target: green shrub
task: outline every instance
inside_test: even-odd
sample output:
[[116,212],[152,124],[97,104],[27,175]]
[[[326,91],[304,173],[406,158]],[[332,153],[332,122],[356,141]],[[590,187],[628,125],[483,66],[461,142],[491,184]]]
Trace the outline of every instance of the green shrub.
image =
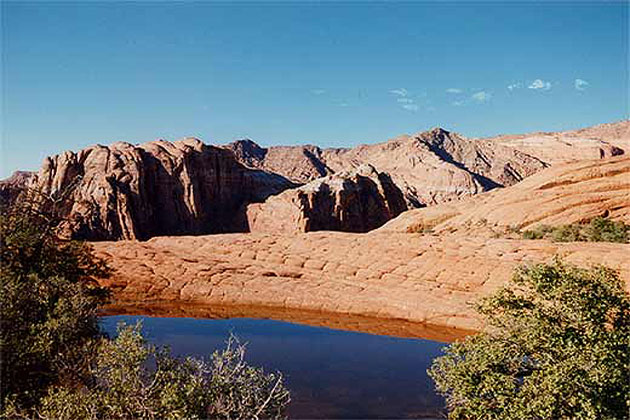
[[609,242],[628,243],[630,240],[630,226],[621,221],[613,221],[607,218],[601,217],[596,217],[586,224],[577,223],[568,225],[562,225],[553,227],[546,225],[540,225],[533,229],[522,232],[523,239],[541,239],[548,238],[556,242],[574,242],[578,241],[591,242]]
[[282,418],[289,401],[289,394],[284,386],[282,374],[267,374],[262,369],[249,366],[244,360],[245,347],[231,336],[224,350],[215,352],[209,361],[194,358],[176,359],[169,354],[168,350],[148,345],[142,336],[140,325],[128,326],[120,324],[116,340],[100,340],[97,360],[93,369],[93,386],[77,388],[52,388],[44,399],[38,413],[44,419],[66,420],[83,419],[198,419],[218,418],[229,419]]
[[92,339],[99,336],[97,314],[98,306],[105,301],[107,293],[93,282],[94,278],[109,274],[103,262],[93,256],[89,247],[84,244],[61,240],[54,235],[50,218],[28,205],[17,205],[10,208],[4,208],[0,214],[0,354],[2,361],[0,372],[0,401],[4,404],[8,397],[15,406],[28,407],[35,403],[49,385],[78,381],[82,377],[87,355],[82,349]]
[[630,302],[616,273],[606,268],[580,269],[557,261],[551,265],[541,264],[519,269],[508,287],[481,302],[477,310],[487,319],[488,330],[451,345],[445,350],[446,355],[435,360],[429,372],[436,383],[437,390],[446,397],[450,419],[546,419],[553,420],[570,419],[615,420],[628,418],[630,407]]

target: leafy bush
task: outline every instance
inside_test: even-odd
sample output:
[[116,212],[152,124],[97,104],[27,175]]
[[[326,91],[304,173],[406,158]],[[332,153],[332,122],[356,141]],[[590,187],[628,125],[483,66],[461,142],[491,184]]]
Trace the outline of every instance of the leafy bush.
[[93,387],[73,388],[52,388],[43,401],[39,414],[41,418],[58,420],[91,419],[203,419],[214,418],[237,419],[281,418],[289,401],[289,394],[283,384],[283,377],[279,374],[267,374],[261,369],[249,366],[244,360],[245,347],[232,336],[228,341],[226,349],[214,353],[210,361],[191,358],[180,360],[172,357],[167,350],[148,345],[141,335],[140,325],[128,326],[120,324],[117,339],[100,341],[96,363],[93,369]]
[[448,347],[445,355],[435,360],[429,372],[436,383],[437,390],[446,397],[450,419],[587,419],[610,420],[627,418],[630,407],[630,302],[616,273],[606,268],[580,269],[557,261],[552,264],[540,264],[519,269],[515,275],[510,286],[483,300],[478,309],[488,322],[489,330]]
[[557,242],[573,242],[577,241],[594,242],[611,242],[628,243],[630,240],[630,226],[621,221],[613,221],[607,218],[601,217],[596,217],[587,224],[578,224],[562,225],[554,227],[543,225],[537,227],[531,230],[527,230],[522,233],[523,239],[538,239],[549,238]]

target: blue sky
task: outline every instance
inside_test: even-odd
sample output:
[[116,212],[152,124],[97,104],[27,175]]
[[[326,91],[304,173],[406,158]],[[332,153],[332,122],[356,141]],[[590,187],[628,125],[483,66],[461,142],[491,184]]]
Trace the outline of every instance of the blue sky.
[[439,126],[471,136],[567,129],[628,118],[628,3],[542,2],[421,2],[367,3],[261,2],[237,3],[163,2],[2,3],[2,156],[0,176],[6,176],[16,169],[36,169],[44,156],[95,144],[123,140],[135,143],[162,138],[170,140],[193,135],[213,144],[248,136],[263,145],[311,143],[323,146],[346,146],[381,141],[394,136]]

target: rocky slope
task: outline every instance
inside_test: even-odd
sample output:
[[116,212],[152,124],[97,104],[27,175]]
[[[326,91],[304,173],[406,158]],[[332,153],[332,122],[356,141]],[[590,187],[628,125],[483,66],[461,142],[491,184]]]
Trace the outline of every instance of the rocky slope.
[[140,239],[163,235],[198,234],[235,231],[246,231],[245,204],[258,201],[295,185],[281,176],[262,171],[247,169],[237,162],[229,151],[204,144],[195,138],[176,142],[156,141],[137,146],[121,142],[106,146],[97,145],[77,152],[67,152],[46,159],[38,173],[31,178],[29,186],[38,190],[61,208],[61,215],[69,219],[63,227],[69,236],[93,240]]
[[15,171],[11,176],[3,180],[0,180],[0,203],[10,203],[14,201],[25,187],[31,182],[35,174],[34,172],[24,171]]
[[[548,261],[560,254],[568,262],[584,266],[601,263],[618,270],[630,292],[630,245],[609,243],[553,243],[546,240],[527,240],[502,237],[489,230],[465,228],[468,220],[476,220],[484,211],[488,225],[516,213],[507,223],[536,223],[564,224],[577,219],[579,213],[584,217],[608,211],[613,217],[627,219],[630,207],[630,157],[619,157],[608,160],[565,165],[541,171],[522,184],[487,193],[454,207],[457,213],[443,223],[452,223],[430,234],[408,233],[407,226],[425,222],[427,209],[408,212],[377,230],[364,234],[333,232],[315,232],[292,235],[264,234],[243,234],[154,238],[146,242],[127,241],[95,243],[95,251],[109,261],[116,271],[113,277],[102,283],[112,287],[119,303],[154,302],[194,303],[198,305],[233,304],[259,305],[276,308],[309,310],[417,321],[466,329],[478,329],[483,326],[469,304],[503,285],[518,265],[529,262]],[[490,209],[502,205],[506,209]],[[451,208],[445,204],[437,209]]]
[[519,229],[529,229],[539,224],[556,225],[587,221],[597,216],[605,216],[630,223],[630,154],[602,160],[581,161],[553,166],[509,188],[488,192],[464,201],[408,211],[381,228],[384,232],[416,232],[429,229],[435,232],[474,231],[486,231],[503,232]]
[[369,165],[363,165],[349,172],[341,172],[315,180],[299,188],[287,190],[278,195],[270,197],[263,203],[250,204],[247,209],[247,216],[250,232],[260,232],[289,233],[328,230],[351,232],[366,232],[381,226],[407,209],[402,193],[387,174],[378,172],[375,168]]
[[614,123],[607,123],[577,130],[561,132],[542,132],[518,135],[506,135],[490,138],[486,140],[524,152],[545,162],[551,164],[581,160],[606,158],[623,154],[630,154],[630,121],[621,121]]
[[283,176],[297,183],[304,184],[316,179],[334,173],[322,160],[320,147],[310,145],[292,146],[275,146],[267,148],[263,148],[251,140],[245,139],[223,146],[233,152],[239,162],[250,168],[266,170]]
[[304,182],[327,174],[354,169],[364,164],[370,164],[378,170],[389,174],[396,185],[400,188],[410,207],[419,207],[441,203],[469,196],[498,187],[511,185],[544,168],[545,164],[523,152],[487,141],[471,140],[442,129],[436,129],[410,136],[402,136],[380,144],[364,145],[349,149],[321,149],[311,146],[301,146],[263,149],[249,141],[236,142],[228,146],[242,163],[254,168],[263,168],[284,175],[297,182]]

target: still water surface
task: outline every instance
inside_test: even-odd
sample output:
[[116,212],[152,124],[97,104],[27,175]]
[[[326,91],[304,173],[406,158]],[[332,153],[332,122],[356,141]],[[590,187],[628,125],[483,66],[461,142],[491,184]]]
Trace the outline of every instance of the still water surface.
[[426,373],[432,359],[440,354],[440,350],[445,344],[429,340],[392,337],[309,326],[273,320],[244,318],[219,319],[169,318],[138,316],[104,316],[101,321],[105,330],[113,337],[118,322],[134,323],[141,318],[145,335],[154,344],[169,346],[175,355],[209,356],[215,349],[221,348],[231,331],[247,344],[247,360],[270,371],[281,370],[285,375],[292,399],[289,414],[291,418],[442,418],[444,401],[434,392],[432,382]]

